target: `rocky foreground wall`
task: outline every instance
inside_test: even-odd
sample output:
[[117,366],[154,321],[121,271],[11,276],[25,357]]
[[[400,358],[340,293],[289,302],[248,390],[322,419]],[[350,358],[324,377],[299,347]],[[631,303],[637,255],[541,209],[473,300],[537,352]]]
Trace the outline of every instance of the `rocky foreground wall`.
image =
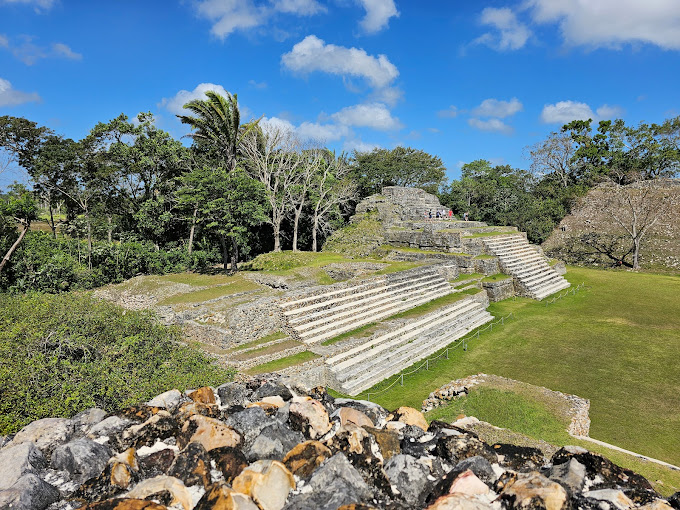
[[582,448],[564,447],[549,460],[537,449],[502,444],[488,445],[471,432],[437,421],[428,425],[420,411],[404,407],[392,412],[370,402],[331,398],[321,387],[309,391],[271,379],[225,384],[214,390],[206,387],[185,395],[174,389],[155,398],[151,402],[109,414],[95,408],[70,419],[50,418],[33,422],[11,438],[0,439],[0,509],[53,509],[180,510],[229,509],[253,510],[306,509],[487,509],[542,508],[553,510],[573,508],[614,509],[642,508],[649,510],[680,509],[680,493],[664,501],[646,479]]

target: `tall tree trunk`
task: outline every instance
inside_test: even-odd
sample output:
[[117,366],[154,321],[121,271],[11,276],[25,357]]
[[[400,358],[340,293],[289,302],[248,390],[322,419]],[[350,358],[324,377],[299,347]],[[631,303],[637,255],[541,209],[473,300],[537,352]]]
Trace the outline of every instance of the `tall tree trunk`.
[[50,227],[52,231],[53,237],[55,240],[56,238],[56,227],[53,214],[53,209],[51,203],[49,204],[50,220]]
[[10,248],[0,263],[0,274],[4,267],[10,259],[10,258],[21,242],[29,228],[29,224],[24,224],[24,227],[19,237],[15,242]]
[[300,209],[296,209],[294,219],[294,223],[293,242],[292,249],[294,252],[298,251],[297,249],[298,231],[299,225],[299,221],[301,214],[302,207],[298,208]]
[[238,243],[236,237],[232,237],[232,241],[231,264],[231,271],[234,272],[238,270],[238,260],[239,252]]
[[278,222],[274,222],[273,228],[274,240],[274,250],[275,252],[279,252],[281,251],[280,240],[280,229],[281,221],[279,220]]
[[314,218],[313,222],[312,237],[312,250],[313,252],[317,252],[317,240],[318,220],[318,216],[315,215]]
[[223,267],[225,273],[228,269],[229,260],[229,256],[228,249],[227,249],[225,237],[221,234],[219,237],[222,249]]
[[188,254],[191,255],[192,253],[193,242],[195,231],[196,221],[198,208],[198,204],[194,208],[194,209],[191,226],[188,244]]
[[89,211],[85,211],[87,230],[88,254],[88,267],[91,271],[92,267],[91,257],[92,251],[92,229],[90,216]]
[[107,215],[108,229],[108,242],[111,243],[112,243],[112,229],[113,231],[112,215],[110,214]]
[[634,251],[633,266],[633,270],[639,270],[639,256],[640,242],[640,238],[636,238],[635,240],[634,238]]

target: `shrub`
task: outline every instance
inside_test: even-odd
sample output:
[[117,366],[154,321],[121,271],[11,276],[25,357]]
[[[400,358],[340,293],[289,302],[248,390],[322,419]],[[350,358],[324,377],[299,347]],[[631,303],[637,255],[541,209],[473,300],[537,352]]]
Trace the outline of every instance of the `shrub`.
[[151,313],[125,310],[110,303],[92,299],[89,293],[64,293],[58,295],[32,294],[21,296],[0,295],[0,422],[0,434],[12,433],[34,420],[54,416],[69,417],[87,408],[95,406],[110,411],[147,400],[168,389],[177,388],[181,390],[208,385],[217,385],[231,379],[234,373],[215,366],[195,348],[181,344],[179,330],[160,325]]

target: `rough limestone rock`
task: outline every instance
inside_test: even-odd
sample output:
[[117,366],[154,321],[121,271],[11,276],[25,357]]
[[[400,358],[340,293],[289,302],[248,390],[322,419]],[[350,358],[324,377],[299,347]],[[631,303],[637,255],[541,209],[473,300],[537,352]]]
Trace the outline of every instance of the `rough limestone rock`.
[[11,487],[0,492],[0,508],[16,510],[42,510],[60,499],[60,493],[56,488],[44,481],[34,473],[27,473],[19,478]]
[[52,454],[51,461],[52,466],[56,469],[68,471],[74,479],[84,481],[88,479],[99,475],[105,468],[112,453],[108,447],[86,438],[80,438],[69,442],[56,448]]
[[27,442],[5,448],[0,451],[0,491],[8,489],[19,480],[19,478],[28,473],[37,473],[46,466],[46,461],[41,451],[31,442]]
[[19,444],[25,442],[33,442],[44,453],[50,453],[57,446],[65,443],[73,437],[75,430],[75,424],[73,420],[62,418],[44,418],[31,423],[19,431],[12,440],[11,444]]
[[413,457],[399,454],[392,457],[385,463],[385,472],[389,481],[398,491],[401,496],[408,505],[415,507],[421,507],[424,502],[425,496],[427,492],[426,488],[433,484],[428,478],[430,471],[425,465]]
[[183,396],[181,392],[176,389],[172,389],[161,394],[155,397],[147,403],[148,406],[152,406],[161,407],[170,410],[174,410],[181,404],[183,400]]
[[215,404],[216,402],[215,395],[211,387],[203,387],[191,392],[187,395],[192,401],[207,404]]
[[404,408],[391,412],[373,403],[330,397],[322,387],[306,392],[282,378],[268,377],[218,387],[219,401],[211,404],[209,391],[200,391],[202,403],[185,398],[166,405],[138,405],[116,411],[106,418],[100,410],[88,410],[72,420],[41,421],[23,429],[23,442],[0,440],[0,509],[74,510],[85,507],[100,510],[223,510],[339,509],[348,510],[466,509],[627,510],[680,510],[680,494],[664,500],[644,478],[580,447],[564,447],[548,460],[538,450],[503,444],[490,446],[466,429],[437,421],[424,425],[419,414]]

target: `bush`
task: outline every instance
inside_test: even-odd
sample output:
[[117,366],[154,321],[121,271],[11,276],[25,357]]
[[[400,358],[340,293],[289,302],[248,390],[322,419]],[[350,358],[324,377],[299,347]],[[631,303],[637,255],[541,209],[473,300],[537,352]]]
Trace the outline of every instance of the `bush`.
[[233,372],[215,366],[195,348],[180,344],[180,330],[159,325],[151,313],[125,310],[107,302],[93,300],[89,293],[65,293],[58,295],[32,294],[21,296],[0,295],[0,428],[0,434],[13,433],[34,420],[47,417],[70,417],[83,410],[95,406],[110,411],[147,400],[164,391],[174,388],[182,390],[208,385],[217,385],[232,379]]
[[90,267],[87,255],[87,241],[62,237],[55,239],[49,234],[44,232],[30,232],[12,258],[0,280],[0,288],[17,292],[38,291],[54,293],[72,290],[86,290],[110,283],[117,283],[141,274],[165,274],[190,270],[199,271],[209,266],[214,260],[213,254],[200,250],[194,251],[190,256],[182,246],[159,250],[151,242],[131,240],[111,243],[104,241],[93,241]]

